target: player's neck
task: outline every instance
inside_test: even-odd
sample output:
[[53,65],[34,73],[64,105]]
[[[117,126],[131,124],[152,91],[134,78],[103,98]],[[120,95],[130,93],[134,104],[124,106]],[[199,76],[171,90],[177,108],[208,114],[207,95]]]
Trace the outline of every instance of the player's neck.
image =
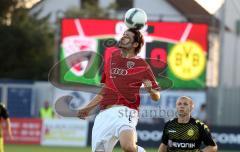
[[184,116],[178,116],[178,123],[188,123],[191,117],[188,115]]
[[132,58],[136,56],[136,53],[135,55],[134,50],[126,50],[122,49],[121,53],[122,51],[122,56],[126,58]]

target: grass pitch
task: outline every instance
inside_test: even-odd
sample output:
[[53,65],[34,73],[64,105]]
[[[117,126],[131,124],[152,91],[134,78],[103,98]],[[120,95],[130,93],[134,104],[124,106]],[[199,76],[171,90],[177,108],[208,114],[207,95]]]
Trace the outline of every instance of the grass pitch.
[[[89,147],[84,148],[64,147],[48,147],[37,145],[5,145],[5,152],[91,152],[91,148]],[[150,148],[145,150],[148,152],[156,152],[159,150],[156,148]],[[120,148],[116,148],[115,147],[114,152],[121,152],[121,150]],[[238,152],[236,151],[218,151],[221,152]]]

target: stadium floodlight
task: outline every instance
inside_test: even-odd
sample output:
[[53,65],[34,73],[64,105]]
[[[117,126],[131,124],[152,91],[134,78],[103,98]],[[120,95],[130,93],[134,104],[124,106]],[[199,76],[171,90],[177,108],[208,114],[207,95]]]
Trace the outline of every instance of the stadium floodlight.
[[221,7],[225,1],[226,0],[194,0],[200,5],[207,11],[211,14],[215,14]]

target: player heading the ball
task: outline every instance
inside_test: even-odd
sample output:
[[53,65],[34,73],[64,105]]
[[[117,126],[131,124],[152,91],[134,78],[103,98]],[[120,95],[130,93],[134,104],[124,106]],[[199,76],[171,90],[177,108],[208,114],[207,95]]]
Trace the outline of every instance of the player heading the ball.
[[160,97],[159,87],[157,83],[154,75],[148,63],[143,59],[137,56],[141,49],[144,43],[143,36],[139,30],[146,24],[146,14],[134,8],[126,12],[126,23],[130,28],[124,32],[124,33],[118,44],[118,48],[112,53],[110,59],[104,63],[104,68],[101,82],[105,84],[102,89],[90,102],[85,108],[79,110],[79,118],[84,119],[87,117],[91,110],[98,106],[101,110],[95,119],[92,131],[92,151],[95,152],[101,151],[108,152],[112,152],[114,147],[119,139],[122,150],[128,152],[144,152],[145,150],[136,144],[137,138],[136,126],[138,122],[138,112],[140,104],[140,94],[139,94],[141,85],[143,84],[146,90],[154,101],[158,101]]

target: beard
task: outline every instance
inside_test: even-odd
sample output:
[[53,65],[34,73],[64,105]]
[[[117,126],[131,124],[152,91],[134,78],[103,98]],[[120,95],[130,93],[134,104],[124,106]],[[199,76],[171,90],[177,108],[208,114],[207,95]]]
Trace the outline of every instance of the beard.
[[122,44],[120,40],[117,45],[118,47],[122,49],[127,50],[131,47],[127,46],[127,44]]

